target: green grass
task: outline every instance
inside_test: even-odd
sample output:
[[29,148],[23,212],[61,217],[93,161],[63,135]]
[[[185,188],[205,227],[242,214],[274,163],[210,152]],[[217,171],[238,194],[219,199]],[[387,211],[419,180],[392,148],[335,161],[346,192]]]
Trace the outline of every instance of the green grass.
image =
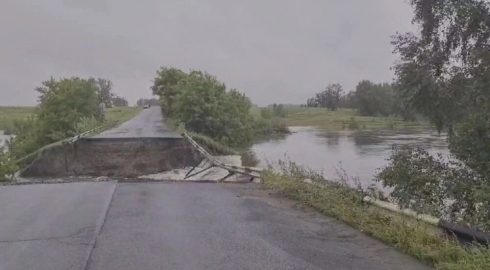
[[369,130],[392,129],[420,129],[431,128],[428,122],[422,122],[404,121],[398,117],[379,117],[361,116],[355,111],[351,109],[339,109],[336,111],[331,111],[324,108],[289,107],[288,106],[287,113],[286,122],[288,126],[312,126],[327,130],[335,130],[352,129]]
[[[35,107],[0,107],[0,130],[11,131],[13,124],[16,120],[24,120],[34,115],[35,111]],[[107,127],[112,127],[120,124],[132,118],[138,114],[142,109],[139,107],[116,107],[107,109],[106,114],[106,119]]]
[[[443,235],[437,228],[417,220],[396,214],[367,204],[362,201],[364,194],[340,184],[331,183],[324,180],[319,175],[299,167],[291,163],[282,169],[281,173],[269,171],[264,174],[263,178],[265,186],[291,199],[299,201],[326,215],[334,217],[341,221],[402,251],[437,269],[450,270],[465,270],[490,269],[490,251],[487,247],[477,246],[463,247],[453,240]],[[303,180],[307,178],[312,179],[315,184],[307,184]]]
[[35,107],[0,107],[0,130],[4,130],[7,132],[11,131],[13,127],[13,123],[17,120],[23,120],[27,119],[34,114]]
[[110,127],[116,126],[131,119],[132,118],[142,111],[142,107],[116,107],[112,108],[108,108],[106,112],[105,118],[107,123],[107,126]]

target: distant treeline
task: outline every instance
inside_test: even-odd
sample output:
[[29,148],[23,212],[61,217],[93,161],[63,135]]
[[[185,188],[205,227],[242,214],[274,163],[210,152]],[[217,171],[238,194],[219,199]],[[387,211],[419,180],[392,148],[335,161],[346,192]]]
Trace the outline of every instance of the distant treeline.
[[142,99],[138,99],[136,105],[141,107],[146,105],[153,106],[158,106],[159,104],[159,100],[155,98],[150,99],[146,99],[140,98]]
[[308,99],[306,103],[306,107],[323,107],[332,110],[339,108],[349,108],[356,109],[360,115],[367,116],[384,116],[397,115],[406,120],[413,120],[415,117],[415,113],[402,103],[402,99],[396,90],[396,85],[389,83],[374,83],[368,80],[364,80],[359,82],[354,91],[344,93],[343,87],[339,84],[332,84],[327,86],[324,91],[319,92],[313,97]]

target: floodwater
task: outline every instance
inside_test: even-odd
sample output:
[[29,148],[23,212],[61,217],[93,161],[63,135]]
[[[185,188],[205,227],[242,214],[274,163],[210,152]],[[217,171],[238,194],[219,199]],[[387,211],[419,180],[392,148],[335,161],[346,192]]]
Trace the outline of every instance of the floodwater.
[[289,160],[322,173],[326,179],[335,180],[344,179],[351,185],[357,186],[360,184],[364,189],[374,184],[378,189],[382,189],[380,184],[374,181],[377,172],[388,164],[388,159],[394,145],[412,145],[422,147],[432,154],[440,153],[446,157],[449,153],[445,135],[432,130],[418,131],[396,131],[392,130],[372,131],[325,131],[310,127],[291,127],[290,129],[293,133],[284,138],[265,141],[256,144],[251,148],[259,161],[259,167],[264,167],[269,164],[276,165],[278,160]]

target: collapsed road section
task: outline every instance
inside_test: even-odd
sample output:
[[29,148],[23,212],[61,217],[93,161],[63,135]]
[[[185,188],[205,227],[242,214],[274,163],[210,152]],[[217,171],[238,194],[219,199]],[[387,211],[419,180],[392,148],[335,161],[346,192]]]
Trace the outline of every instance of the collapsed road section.
[[192,167],[198,165],[202,158],[198,152],[181,136],[170,129],[164,124],[164,120],[159,107],[154,107],[143,110],[138,116],[119,126],[92,137],[82,138],[71,143],[60,144],[43,150],[28,166],[21,171],[20,177],[52,177],[87,176],[133,177],[188,167]]
[[198,153],[182,138],[83,138],[72,144],[59,145],[45,150],[28,166],[21,173],[21,177],[56,177],[79,176],[133,177],[197,165],[200,161]]

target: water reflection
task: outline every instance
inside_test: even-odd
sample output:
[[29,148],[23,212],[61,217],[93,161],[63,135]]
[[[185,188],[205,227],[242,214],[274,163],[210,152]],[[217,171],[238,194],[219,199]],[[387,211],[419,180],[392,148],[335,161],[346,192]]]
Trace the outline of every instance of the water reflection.
[[326,178],[333,179],[339,179],[339,171],[344,170],[351,179],[358,178],[364,188],[374,183],[373,179],[378,169],[384,167],[394,145],[412,145],[422,147],[432,153],[448,154],[446,136],[430,130],[416,132],[410,131],[397,131],[387,130],[372,132],[357,131],[353,132],[346,131],[330,132],[307,127],[293,127],[292,134],[282,139],[275,139],[255,144],[252,149],[259,161],[259,166],[265,166],[269,163],[273,163],[286,157],[293,161],[318,171],[323,171]]

